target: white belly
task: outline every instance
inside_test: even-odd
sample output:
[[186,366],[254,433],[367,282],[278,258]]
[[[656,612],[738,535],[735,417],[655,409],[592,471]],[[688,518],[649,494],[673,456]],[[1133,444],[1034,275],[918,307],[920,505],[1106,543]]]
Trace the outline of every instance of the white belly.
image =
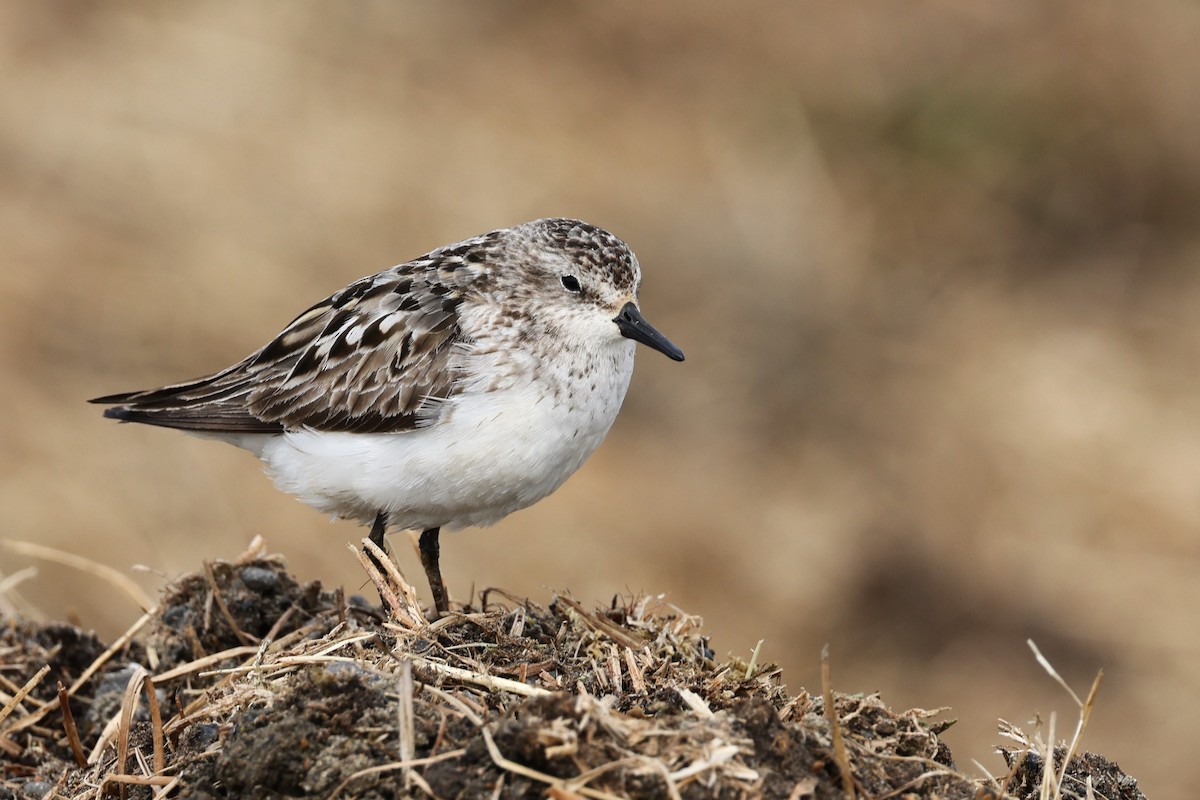
[[370,522],[379,510],[388,510],[390,526],[403,529],[450,528],[490,525],[514,511],[531,505],[557,489],[598,446],[612,425],[624,396],[632,366],[631,353],[629,369],[573,398],[557,397],[528,382],[489,393],[458,395],[431,426],[403,433],[355,434],[301,430],[271,437],[256,449],[279,488],[330,514]]

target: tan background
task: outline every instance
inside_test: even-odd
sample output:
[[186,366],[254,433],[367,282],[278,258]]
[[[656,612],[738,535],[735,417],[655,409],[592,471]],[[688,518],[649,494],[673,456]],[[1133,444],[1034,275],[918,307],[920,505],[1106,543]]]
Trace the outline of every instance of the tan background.
[[[575,215],[613,229],[637,250],[645,270],[645,314],[688,352],[683,365],[644,350],[625,411],[605,446],[559,494],[495,527],[444,538],[451,593],[493,584],[546,601],[553,586],[591,603],[628,591],[660,592],[708,621],[717,653],[747,655],[760,636],[792,688],[817,687],[820,645],[830,643],[839,688],[881,692],[896,707],[950,705],[961,722],[947,735],[961,767],[999,770],[994,722],[1058,710],[1060,732],[1074,722],[1073,704],[1036,666],[1023,641],[1033,636],[1080,693],[1101,665],[1108,675],[1085,744],[1119,761],[1155,799],[1192,796],[1200,778],[1192,719],[1200,699],[1200,323],[1200,7],[1188,2],[729,4],[725,3],[2,3],[0,19],[0,535],[52,544],[124,569],[137,562],[168,576],[235,553],[261,532],[301,576],[357,589],[362,579],[344,544],[363,535],[276,492],[245,452],[165,431],[113,425],[84,398],[197,376],[245,356],[306,306],[358,277],[463,237],[544,215]],[[98,580],[46,565],[21,592],[50,616],[71,610],[110,636],[133,620],[134,609]],[[0,553],[0,569],[9,574],[31,562]],[[410,548],[396,537],[409,572],[418,571]]]

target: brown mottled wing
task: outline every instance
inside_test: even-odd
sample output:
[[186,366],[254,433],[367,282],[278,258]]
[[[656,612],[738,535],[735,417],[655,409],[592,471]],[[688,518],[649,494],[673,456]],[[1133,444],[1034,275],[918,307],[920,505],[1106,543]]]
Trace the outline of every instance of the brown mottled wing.
[[451,397],[456,385],[451,348],[460,338],[458,314],[462,293],[427,275],[354,284],[325,306],[309,310],[257,355],[251,364],[266,364],[249,396],[248,407],[257,418],[280,423],[287,429],[303,427],[332,431],[372,432],[405,430],[420,426],[429,410],[428,400]]
[[457,390],[453,347],[461,338],[458,313],[466,274],[454,275],[456,266],[465,272],[468,265],[426,257],[354,283],[300,315],[269,344],[240,363],[204,379],[154,390],[107,396],[91,402],[121,405],[107,410],[105,415],[123,420],[212,433],[274,433],[303,427],[324,431],[393,432],[418,428],[436,414],[437,400],[451,397]]

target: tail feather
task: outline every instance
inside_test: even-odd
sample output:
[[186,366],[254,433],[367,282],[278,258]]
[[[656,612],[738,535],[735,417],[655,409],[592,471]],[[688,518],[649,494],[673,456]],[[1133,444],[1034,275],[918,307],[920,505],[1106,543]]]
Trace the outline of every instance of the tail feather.
[[142,410],[134,406],[118,406],[105,409],[104,416],[118,421],[145,424],[188,431],[219,433],[257,433],[270,434],[283,432],[284,428],[279,423],[260,420],[245,412],[209,407]]
[[[130,422],[197,432],[226,433],[281,433],[284,429],[281,423],[261,419],[251,413],[244,401],[244,393],[234,388],[221,388],[213,391],[201,382],[156,390],[119,393],[91,399],[91,403],[112,405],[103,412],[105,417],[123,422]],[[189,395],[187,391],[202,387],[211,390]]]
[[90,399],[89,403],[106,405],[175,402],[183,403],[201,401],[207,392],[221,391],[241,388],[241,382],[228,377],[239,365],[235,365],[220,372],[198,379],[149,390],[140,390],[118,393]]
[[[88,403],[106,405],[123,404],[133,402],[141,392],[126,392],[116,394],[108,395],[87,400]],[[112,416],[109,412],[115,409],[105,409],[105,417]]]

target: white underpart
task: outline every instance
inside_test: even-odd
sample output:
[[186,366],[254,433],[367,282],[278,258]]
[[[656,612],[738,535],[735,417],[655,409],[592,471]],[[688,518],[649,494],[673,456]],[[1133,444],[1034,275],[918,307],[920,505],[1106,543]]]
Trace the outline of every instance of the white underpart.
[[[278,488],[329,514],[369,523],[380,509],[389,511],[389,526],[399,529],[457,528],[488,525],[549,495],[580,467],[606,436],[622,404],[632,374],[635,343],[619,337],[613,324],[613,333],[584,347],[559,349],[552,357],[514,359],[512,353],[476,359],[464,376],[465,390],[445,404],[439,417],[427,427],[399,433],[336,433],[302,430],[273,435],[219,437],[258,454]],[[570,371],[586,364],[591,368],[585,378],[570,377]]]

